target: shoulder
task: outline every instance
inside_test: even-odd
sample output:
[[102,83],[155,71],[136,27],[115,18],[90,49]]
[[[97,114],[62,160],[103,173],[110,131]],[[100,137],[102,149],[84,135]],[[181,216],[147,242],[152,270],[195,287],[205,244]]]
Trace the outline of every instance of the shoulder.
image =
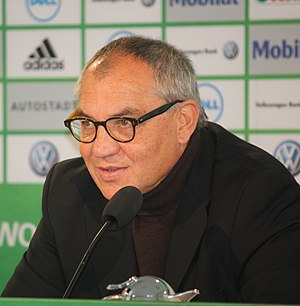
[[[212,179],[212,202],[220,211],[224,211],[225,207],[237,220],[252,220],[259,216],[271,215],[277,208],[283,211],[286,209],[291,212],[290,216],[299,218],[300,214],[299,208],[300,200],[300,187],[292,175],[283,164],[270,154],[260,148],[240,139],[216,124],[212,124],[207,128],[215,140],[215,155]],[[239,211],[238,215],[235,214]]]
[[227,167],[225,168],[231,167],[239,171],[243,171],[241,175],[248,173],[248,174],[267,170],[274,170],[279,171],[283,174],[290,176],[292,176],[283,164],[276,159],[275,157],[261,148],[254,145],[246,141],[231,133],[217,124],[213,123],[209,123],[207,129],[214,139],[216,144],[215,158],[216,166]]
[[80,199],[84,200],[88,200],[93,197],[97,197],[101,194],[99,190],[90,175],[82,158],[75,158],[71,159],[65,160],[54,165],[48,174],[44,185],[43,202],[56,200],[55,201],[63,202],[61,201],[69,202]]
[[52,182],[57,182],[65,184],[79,184],[83,181],[92,181],[92,180],[85,164],[83,158],[80,157],[76,158],[68,159],[57,163],[52,167],[47,176],[45,184],[54,183]]
[[232,217],[237,208],[246,216],[250,217],[250,212],[259,215],[263,211],[273,210],[278,204],[281,208],[288,206],[292,203],[297,203],[299,207],[300,199],[300,187],[292,175],[283,164],[270,154],[262,149],[247,142],[232,134],[218,125],[214,124],[210,124],[207,129],[215,142],[215,151],[211,188],[212,203],[222,212],[225,208],[232,213]]
[[76,158],[75,158],[64,160],[55,164],[50,172],[52,171],[53,172],[58,173],[62,172],[66,174],[70,174],[70,175],[74,172],[76,172],[81,171],[79,172],[85,171],[86,168],[85,165],[83,158],[79,157],[78,157]]

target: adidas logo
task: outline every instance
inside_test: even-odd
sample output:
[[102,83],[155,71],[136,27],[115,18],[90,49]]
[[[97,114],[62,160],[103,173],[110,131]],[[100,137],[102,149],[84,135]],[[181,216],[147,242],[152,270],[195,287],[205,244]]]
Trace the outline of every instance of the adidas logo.
[[29,55],[29,59],[24,63],[24,69],[27,70],[60,70],[64,69],[64,60],[59,60],[57,59],[57,55],[49,39],[47,38],[42,41],[42,42],[34,51],[34,52]]
[[49,40],[50,39],[44,39],[42,42],[41,46],[38,46],[35,51],[31,55],[30,53],[29,58],[55,58],[57,57],[55,52]]

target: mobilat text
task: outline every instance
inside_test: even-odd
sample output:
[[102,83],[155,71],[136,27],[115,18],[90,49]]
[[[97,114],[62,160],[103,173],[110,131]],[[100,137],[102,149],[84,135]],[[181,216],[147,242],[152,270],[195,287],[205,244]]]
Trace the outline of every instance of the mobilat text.
[[285,59],[292,58],[300,58],[300,40],[296,39],[295,39],[293,43],[288,43],[287,40],[283,39],[280,44],[273,44],[268,40],[266,40],[261,43],[257,41],[253,40],[253,59],[255,59],[259,57],[263,57],[267,59],[272,58],[272,59],[285,58]]
[[199,5],[199,6],[218,5],[239,5],[239,1],[237,0],[170,0],[169,2],[170,6],[177,5],[186,6],[184,5],[193,6]]

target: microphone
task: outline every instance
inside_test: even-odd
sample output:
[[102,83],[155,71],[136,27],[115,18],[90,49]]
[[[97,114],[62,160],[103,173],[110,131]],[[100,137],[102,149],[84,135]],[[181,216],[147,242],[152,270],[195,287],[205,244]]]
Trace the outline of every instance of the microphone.
[[131,222],[141,208],[143,201],[142,194],[139,189],[133,186],[127,186],[122,188],[118,191],[115,194],[106,205],[103,211],[102,216],[102,220],[104,223],[95,236],[88,247],[79,264],[67,288],[62,297],[62,299],[69,298],[71,293],[87,262],[96,244],[105,231],[109,227],[114,230],[116,230],[126,225]]
[[107,222],[111,222],[110,229],[118,229],[128,224],[136,215],[140,209],[143,202],[143,198],[140,190],[135,187],[131,186],[127,186],[120,189],[111,199],[104,208],[102,216],[102,221],[106,223]]

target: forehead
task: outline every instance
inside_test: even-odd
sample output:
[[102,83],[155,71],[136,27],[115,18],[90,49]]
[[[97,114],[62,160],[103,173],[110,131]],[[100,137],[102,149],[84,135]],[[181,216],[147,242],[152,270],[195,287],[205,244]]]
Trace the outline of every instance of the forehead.
[[79,108],[84,112],[88,114],[93,111],[99,116],[100,112],[105,117],[114,115],[125,110],[133,114],[136,114],[161,104],[157,96],[154,75],[152,70],[147,63],[130,56],[120,56],[112,60],[108,70],[105,62],[105,73],[101,74],[101,62],[96,63],[91,65],[82,79],[81,88],[79,96]]
[[137,81],[145,77],[150,78],[149,81],[154,78],[154,74],[152,69],[148,63],[143,60],[133,56],[129,55],[120,55],[116,54],[108,57],[109,58],[100,59],[91,64],[87,71],[92,73],[96,79],[101,80],[107,78],[111,79],[112,78],[116,80],[123,79],[134,79]]

